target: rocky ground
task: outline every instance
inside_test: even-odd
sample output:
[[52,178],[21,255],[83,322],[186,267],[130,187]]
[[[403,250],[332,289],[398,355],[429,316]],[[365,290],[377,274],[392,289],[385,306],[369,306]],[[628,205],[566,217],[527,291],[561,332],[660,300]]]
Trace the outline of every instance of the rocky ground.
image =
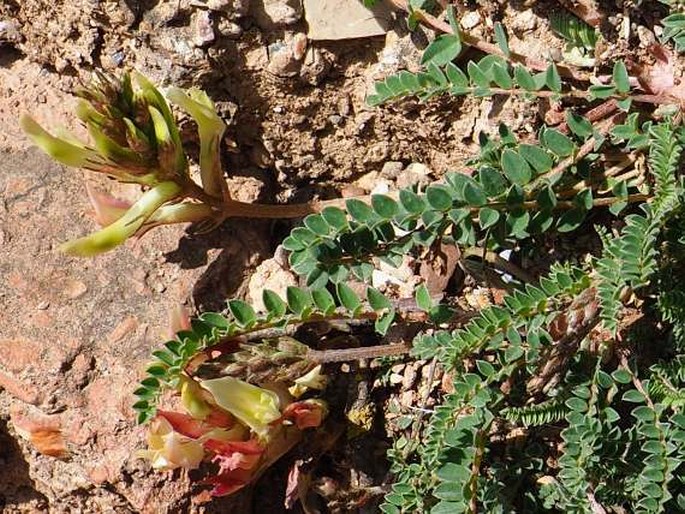
[[[135,68],[159,83],[206,88],[229,125],[224,154],[232,195],[245,201],[278,202],[366,193],[382,184],[394,188],[432,179],[460,166],[477,148],[473,140],[481,130],[494,131],[493,116],[522,133],[533,134],[536,113],[516,100],[438,99],[422,107],[412,100],[382,109],[369,109],[363,102],[374,81],[400,69],[417,70],[422,49],[434,34],[422,29],[410,35],[390,10],[382,10],[373,24],[364,28],[338,23],[352,32],[331,34],[325,23],[313,19],[317,2],[293,0],[62,0],[0,0],[0,504],[4,512],[251,512],[231,499],[199,504],[198,490],[185,475],[154,473],[133,453],[144,445],[144,430],[134,424],[131,394],[152,349],[166,336],[169,310],[182,303],[195,310],[221,309],[227,297],[249,295],[252,271],[270,256],[291,225],[282,223],[230,221],[212,233],[197,236],[178,227],[157,229],[137,242],[91,260],[72,259],[54,250],[60,243],[92,230],[82,171],[59,167],[30,146],[16,124],[21,112],[30,112],[47,127],[63,125],[79,134],[83,130],[74,122],[72,90],[96,68],[111,71]],[[490,29],[494,13],[507,19],[513,49],[544,60],[563,46],[539,14],[554,3],[504,7],[484,1],[478,8],[458,7],[462,28],[478,35]],[[399,405],[415,402],[427,380],[439,388],[439,374],[429,377],[420,364],[395,366],[389,376]],[[119,196],[134,195],[136,190],[117,188]],[[100,187],[112,187],[96,177],[86,177]]]

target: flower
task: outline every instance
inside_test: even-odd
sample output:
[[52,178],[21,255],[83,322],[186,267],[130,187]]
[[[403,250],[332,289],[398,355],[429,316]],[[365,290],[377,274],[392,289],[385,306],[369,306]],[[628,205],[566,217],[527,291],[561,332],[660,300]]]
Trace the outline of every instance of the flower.
[[279,397],[274,392],[250,384],[232,377],[224,377],[216,379],[201,381],[200,385],[212,394],[216,405],[229,412],[253,431],[260,437],[266,437],[271,423],[281,418]]
[[148,449],[137,452],[138,457],[149,459],[153,468],[167,470],[179,468],[192,469],[197,468],[204,457],[205,452],[202,443],[192,438],[175,431],[170,421],[162,414],[152,420],[148,435]]
[[204,444],[205,449],[212,451],[216,454],[212,460],[220,465],[220,473],[226,473],[239,469],[243,469],[247,470],[252,469],[257,465],[261,457],[264,452],[264,448],[257,441],[253,439],[246,441],[223,441],[215,439],[208,439]]
[[293,397],[298,398],[304,394],[308,389],[323,390],[326,386],[327,380],[325,375],[321,373],[322,365],[318,365],[304,375],[297,379],[295,381],[294,385],[289,388],[288,390]]
[[128,238],[134,235],[152,215],[156,211],[165,203],[177,197],[181,191],[181,187],[175,183],[170,181],[160,183],[143,194],[141,198],[137,201],[118,219],[104,228],[90,235],[61,245],[61,249],[67,253],[80,256],[91,256],[109,250],[122,243]]
[[302,430],[306,428],[318,427],[326,416],[328,412],[327,406],[324,401],[316,399],[311,399],[292,403],[285,408],[282,419],[294,422],[298,429]]
[[213,103],[206,93],[196,88],[191,88],[186,92],[178,88],[169,88],[166,93],[169,100],[179,106],[190,114],[197,124],[200,138],[200,172],[203,189],[209,194],[224,200],[230,200],[220,161],[220,143],[226,127],[223,121],[216,112]]

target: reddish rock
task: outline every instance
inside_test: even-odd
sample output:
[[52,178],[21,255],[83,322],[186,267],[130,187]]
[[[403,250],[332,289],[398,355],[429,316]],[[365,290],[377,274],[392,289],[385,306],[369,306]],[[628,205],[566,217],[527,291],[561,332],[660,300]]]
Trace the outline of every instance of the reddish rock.
[[41,345],[37,342],[24,339],[0,339],[0,366],[12,372],[20,372],[32,365],[36,363],[36,359],[40,356],[41,350]]
[[40,402],[42,397],[37,388],[0,371],[0,387],[5,389],[8,393],[23,402],[30,404],[36,405]]

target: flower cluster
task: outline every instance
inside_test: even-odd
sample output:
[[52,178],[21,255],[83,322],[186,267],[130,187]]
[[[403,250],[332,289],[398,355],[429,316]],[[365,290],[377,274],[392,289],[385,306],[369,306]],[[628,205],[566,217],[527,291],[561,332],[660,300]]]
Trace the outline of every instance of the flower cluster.
[[69,134],[52,135],[28,115],[22,117],[19,124],[36,145],[60,163],[104,174],[119,182],[141,184],[147,191],[133,204],[126,204],[106,195],[90,193],[97,219],[105,228],[89,236],[64,244],[62,250],[73,255],[88,256],[109,250],[135,235],[140,235],[156,225],[217,219],[221,214],[217,207],[229,198],[220,162],[219,145],[226,126],[217,114],[211,101],[205,93],[196,89],[186,91],[170,87],[166,92],[166,98],[187,112],[197,123],[200,140],[200,167],[202,188],[190,179],[188,163],[175,118],[165,97],[150,81],[140,74],[126,74],[120,79],[99,73],[91,85],[76,92],[80,99],[76,113],[88,130],[92,144],[83,143]]
[[[278,384],[260,387],[229,376],[213,379],[196,381],[184,375],[181,387],[181,400],[186,413],[158,410],[155,418],[151,421],[148,436],[148,449],[139,452],[139,456],[148,459],[154,468],[166,470],[178,468],[193,469],[208,460],[218,465],[218,469],[206,482],[214,487],[211,492],[215,496],[228,495],[240,489],[260,476],[265,470],[299,441],[303,430],[320,426],[327,413],[326,403],[317,399],[297,400]],[[299,384],[299,388],[306,387],[304,383],[310,381],[312,377],[305,377]]]

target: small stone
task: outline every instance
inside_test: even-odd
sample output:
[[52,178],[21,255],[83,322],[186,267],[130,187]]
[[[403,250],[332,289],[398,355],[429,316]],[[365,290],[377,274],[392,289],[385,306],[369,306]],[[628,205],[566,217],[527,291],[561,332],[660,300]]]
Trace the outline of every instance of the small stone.
[[527,9],[516,16],[513,23],[513,28],[521,32],[533,31],[537,27],[538,19],[537,17],[531,9]]
[[71,299],[75,299],[78,298],[87,292],[87,288],[86,284],[81,281],[73,279],[67,279],[65,285],[62,292],[65,296]]
[[386,33],[392,17],[390,7],[379,2],[371,9],[367,8],[360,2],[350,2],[350,0],[304,0],[305,16],[307,20],[309,35],[314,40],[337,40],[368,37],[381,35]]
[[318,85],[327,75],[331,69],[333,62],[328,56],[333,56],[330,52],[326,55],[318,48],[310,48],[306,55],[304,64],[300,73],[300,78],[305,82],[314,86]]
[[417,371],[415,365],[410,365],[405,368],[403,377],[402,378],[402,385],[403,389],[408,390],[412,387],[417,377]]
[[294,274],[289,270],[284,268],[275,258],[271,258],[264,261],[256,268],[250,279],[248,286],[248,298],[256,310],[264,312],[266,308],[263,302],[263,289],[270,289],[283,298],[285,297],[288,286],[297,286],[297,280]]
[[221,36],[231,39],[238,39],[242,36],[243,32],[242,27],[238,24],[226,18],[222,18],[217,25],[217,30]]
[[403,382],[403,376],[399,374],[395,373],[392,373],[389,378],[389,381],[391,385],[397,385]]
[[43,300],[36,306],[36,310],[45,310],[49,308],[50,304],[51,303],[47,300]]
[[414,402],[415,394],[413,390],[405,390],[407,391],[403,391],[400,395],[400,404],[404,407],[410,407],[414,405],[415,401]]
[[18,29],[19,25],[15,20],[8,19],[0,20],[0,43],[10,43],[12,44],[21,42],[22,38],[21,34]]
[[384,163],[380,173],[382,177],[393,180],[397,178],[402,171],[404,167],[403,162],[395,161],[388,161]]
[[355,181],[355,184],[366,191],[368,193],[372,191],[375,188],[379,181],[379,173],[376,171],[372,171],[365,174]]
[[284,41],[279,41],[269,46],[269,61],[267,67],[267,71],[279,77],[294,77],[299,73],[305,53],[306,45],[306,36],[303,34],[297,34]]
[[236,16],[243,16],[247,14],[250,4],[250,0],[207,0],[207,8],[213,11],[217,11]]
[[339,115],[335,114],[328,117],[329,121],[335,126],[340,126],[342,123],[343,118]]
[[466,30],[472,29],[478,26],[482,21],[480,14],[476,11],[470,11],[463,16],[460,21],[461,26]]
[[192,38],[193,44],[197,47],[204,47],[214,42],[215,38],[214,30],[211,18],[211,13],[208,11],[197,11],[191,16]]
[[251,9],[256,22],[259,27],[264,30],[272,30],[281,27],[291,25],[296,23],[302,18],[303,12],[302,6],[300,0],[254,0],[251,4]]
[[430,181],[429,177],[432,171],[426,166],[420,163],[412,163],[398,175],[396,183],[398,188],[405,188],[416,184],[425,185]]

